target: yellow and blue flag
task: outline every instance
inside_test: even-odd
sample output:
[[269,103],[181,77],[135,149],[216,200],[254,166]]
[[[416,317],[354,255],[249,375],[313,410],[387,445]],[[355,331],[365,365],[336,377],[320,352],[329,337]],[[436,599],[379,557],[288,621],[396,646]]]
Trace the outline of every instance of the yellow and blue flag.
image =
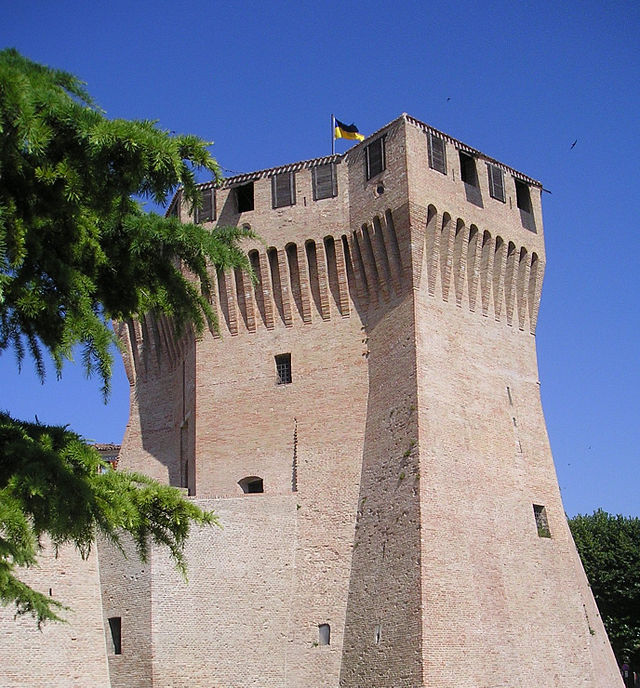
[[334,135],[335,139],[342,138],[363,141],[365,137],[359,133],[358,128],[353,123],[349,125],[343,123],[336,119],[335,118]]

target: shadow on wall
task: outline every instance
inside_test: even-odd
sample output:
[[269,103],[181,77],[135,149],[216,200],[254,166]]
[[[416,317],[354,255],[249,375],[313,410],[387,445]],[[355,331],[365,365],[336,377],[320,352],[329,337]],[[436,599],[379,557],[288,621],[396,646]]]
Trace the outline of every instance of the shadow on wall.
[[[342,688],[357,688],[363,685],[393,685],[398,676],[403,676],[407,685],[420,685],[422,678],[422,629],[421,610],[419,458],[416,444],[418,433],[415,348],[412,344],[413,298],[407,297],[380,320],[376,327],[367,331],[369,339],[369,391],[358,508],[352,557],[340,682]],[[405,346],[398,339],[398,332],[412,340]]]

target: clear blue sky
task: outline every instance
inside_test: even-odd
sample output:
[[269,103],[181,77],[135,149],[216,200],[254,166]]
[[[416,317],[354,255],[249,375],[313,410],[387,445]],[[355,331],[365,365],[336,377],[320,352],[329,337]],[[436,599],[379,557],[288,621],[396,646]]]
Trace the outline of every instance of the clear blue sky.
[[[541,181],[553,193],[544,195],[547,268],[537,335],[543,402],[566,510],[570,516],[599,508],[640,516],[639,287],[637,268],[640,245],[636,207],[639,181],[640,2],[561,2],[343,2],[147,2],[0,2],[0,47],[14,46],[29,58],[77,73],[109,116],[156,119],[167,129],[192,133],[216,142],[213,151],[229,175],[329,153],[331,112],[368,134],[405,111]],[[110,404],[103,406],[96,381],[86,382],[74,366],[67,366],[61,383],[52,374],[43,387],[34,378],[29,361],[17,376],[12,353],[0,354],[0,405],[17,416],[69,424],[86,438],[120,442],[128,414],[128,386],[121,367],[117,367]]]

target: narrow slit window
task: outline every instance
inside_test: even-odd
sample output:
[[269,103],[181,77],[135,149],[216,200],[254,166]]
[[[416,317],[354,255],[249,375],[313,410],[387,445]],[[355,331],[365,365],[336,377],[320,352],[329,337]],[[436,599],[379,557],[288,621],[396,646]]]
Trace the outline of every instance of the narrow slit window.
[[215,196],[215,189],[204,189],[202,192],[202,204],[200,208],[194,208],[194,222],[197,224],[214,221],[216,219]]
[[533,507],[534,514],[538,535],[540,537],[550,538],[551,536],[547,517],[546,508],[542,505],[538,505],[534,504]]
[[278,385],[288,384],[292,383],[291,353],[277,355],[275,356],[276,374],[276,380]]
[[114,654],[118,655],[122,654],[121,635],[121,617],[109,617],[108,622],[110,631],[111,643],[111,648]]
[[368,180],[381,173],[386,168],[385,151],[385,137],[381,136],[370,144],[365,148],[366,164],[366,176]]
[[495,199],[505,202],[504,183],[504,175],[502,169],[492,164],[487,164],[489,187],[490,196]]
[[254,211],[254,182],[249,182],[249,183],[236,187],[235,190],[237,209],[239,213]]
[[273,207],[276,208],[294,205],[296,201],[295,192],[295,172],[284,172],[286,173],[277,174],[272,177],[272,193]]
[[318,626],[319,636],[319,645],[322,646],[330,645],[330,624],[321,624]]
[[446,152],[445,141],[441,138],[430,132],[428,134],[428,148],[429,166],[433,169],[446,175]]
[[336,167],[334,163],[329,163],[312,168],[313,194],[314,200],[320,200],[337,196],[337,186]]
[[380,643],[381,637],[381,626],[380,624],[376,624],[374,628],[374,642],[376,645]]

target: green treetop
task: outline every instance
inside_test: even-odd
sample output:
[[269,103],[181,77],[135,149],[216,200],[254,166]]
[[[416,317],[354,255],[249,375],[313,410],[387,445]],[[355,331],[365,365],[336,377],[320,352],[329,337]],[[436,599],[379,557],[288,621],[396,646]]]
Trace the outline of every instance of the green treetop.
[[[12,349],[20,366],[28,353],[33,359],[40,377],[44,376],[44,355],[50,355],[58,374],[79,345],[87,374],[98,374],[106,398],[111,375],[113,334],[110,320],[130,320],[148,312],[170,316],[178,332],[189,326],[199,335],[206,326],[216,327],[209,296],[211,270],[249,266],[239,243],[249,232],[233,227],[211,229],[142,211],[138,198],[162,204],[181,186],[183,199],[194,208],[201,203],[194,173],[207,169],[219,181],[221,171],[207,149],[209,144],[192,135],[172,135],[152,122],[106,118],[74,75],[34,63],[11,49],[0,51],[0,354]],[[16,568],[35,564],[43,534],[57,546],[71,542],[86,556],[98,530],[116,540],[121,529],[130,532],[144,558],[150,540],[168,546],[179,566],[184,566],[181,551],[191,523],[209,523],[214,518],[180,497],[179,492],[138,475],[98,471],[99,455],[69,430],[18,421],[0,414],[0,602],[16,604],[19,613],[32,613],[39,623],[56,617],[59,604],[25,586],[16,575]]]
[[640,519],[609,514],[598,509],[591,515],[579,515],[569,520],[569,525],[615,654],[620,664],[628,660],[636,669],[640,667]]

